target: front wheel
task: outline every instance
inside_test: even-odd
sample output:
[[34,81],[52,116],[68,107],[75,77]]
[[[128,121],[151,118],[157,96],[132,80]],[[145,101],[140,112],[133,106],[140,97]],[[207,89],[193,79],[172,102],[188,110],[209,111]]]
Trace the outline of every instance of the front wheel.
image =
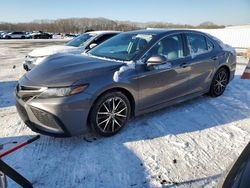
[[94,105],[90,115],[90,123],[92,128],[99,134],[103,136],[111,136],[117,133],[124,127],[130,116],[131,108],[130,103],[128,99],[123,93],[119,92],[110,92],[100,97]]
[[210,90],[208,94],[212,97],[217,97],[223,94],[228,83],[229,77],[229,75],[226,69],[224,68],[220,68],[215,74],[210,87]]

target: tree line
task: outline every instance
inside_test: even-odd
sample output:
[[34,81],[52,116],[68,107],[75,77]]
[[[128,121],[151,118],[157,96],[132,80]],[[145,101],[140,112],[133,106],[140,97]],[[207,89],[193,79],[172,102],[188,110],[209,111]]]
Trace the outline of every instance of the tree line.
[[116,21],[104,18],[66,18],[68,19],[46,20],[36,20],[31,22],[23,23],[14,23],[0,22],[0,30],[7,31],[40,31],[58,33],[82,33],[88,30],[108,30],[127,31],[131,30],[147,28],[147,27],[154,28],[203,28],[207,29],[222,28],[226,27],[222,25],[217,25],[211,22],[204,22],[197,26],[189,25],[176,24],[160,22],[140,23],[136,22],[124,21]]

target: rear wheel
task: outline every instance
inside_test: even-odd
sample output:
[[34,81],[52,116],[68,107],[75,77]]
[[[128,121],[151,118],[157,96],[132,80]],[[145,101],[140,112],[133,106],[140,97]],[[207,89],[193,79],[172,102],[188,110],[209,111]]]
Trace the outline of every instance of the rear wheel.
[[111,136],[115,134],[121,130],[125,125],[128,120],[130,115],[131,109],[130,103],[128,99],[123,93],[119,92],[112,92],[110,93],[104,94],[104,95],[100,97],[94,105],[90,115],[90,122],[93,129],[99,134],[103,136]]
[[215,73],[217,74],[215,74],[210,87],[209,95],[213,97],[217,97],[223,94],[228,83],[229,77],[229,75],[226,69],[225,68],[221,68]]

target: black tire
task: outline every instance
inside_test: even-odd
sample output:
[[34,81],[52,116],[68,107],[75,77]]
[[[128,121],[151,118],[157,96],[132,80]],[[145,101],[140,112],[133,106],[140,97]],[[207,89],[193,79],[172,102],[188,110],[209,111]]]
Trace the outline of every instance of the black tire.
[[130,117],[131,110],[131,106],[129,101],[127,97],[122,93],[118,91],[114,91],[114,92],[107,93],[101,96],[95,103],[90,113],[90,124],[93,130],[98,134],[106,137],[114,135],[120,131],[125,125],[126,124]]
[[211,84],[209,93],[208,94],[212,97],[217,97],[223,94],[225,90],[229,80],[229,76],[228,72],[225,67],[224,69],[223,67],[221,68],[216,72],[214,76]]

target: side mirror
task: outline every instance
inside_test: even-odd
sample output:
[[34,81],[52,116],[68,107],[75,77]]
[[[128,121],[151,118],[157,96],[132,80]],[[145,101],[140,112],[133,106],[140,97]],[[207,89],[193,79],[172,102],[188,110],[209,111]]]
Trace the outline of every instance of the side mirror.
[[93,43],[89,45],[89,49],[92,49],[98,45],[95,43]]
[[151,66],[165,64],[167,60],[164,56],[158,55],[154,56],[153,56],[148,59],[146,63],[148,67]]

